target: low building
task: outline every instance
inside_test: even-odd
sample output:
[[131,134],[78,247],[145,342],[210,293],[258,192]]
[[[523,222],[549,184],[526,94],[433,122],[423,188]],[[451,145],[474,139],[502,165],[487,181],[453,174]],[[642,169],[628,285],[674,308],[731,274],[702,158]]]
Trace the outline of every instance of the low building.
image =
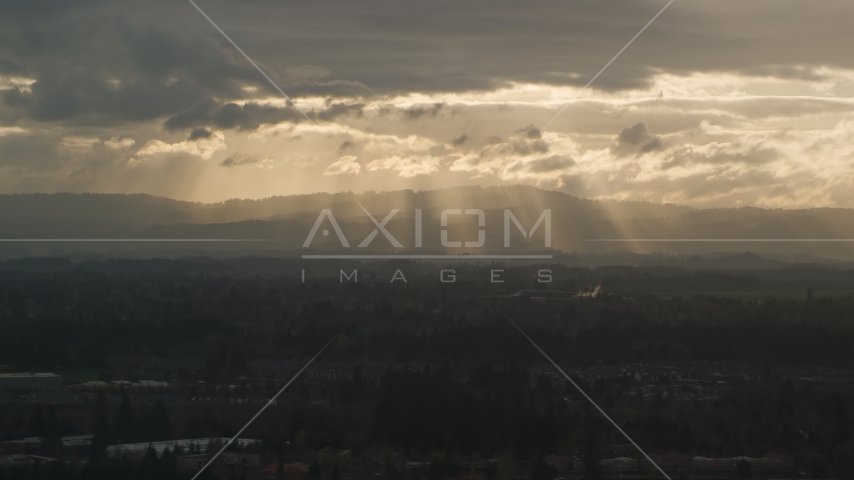
[[[255,469],[260,466],[260,456],[257,454],[253,454],[233,452],[225,452],[217,458],[214,463],[221,464],[231,468],[250,468]],[[180,470],[199,471],[213,458],[214,453],[203,453],[201,454],[192,454],[182,455],[177,457],[177,465]]]
[[[213,439],[215,445],[223,446],[231,439],[227,438],[220,438],[216,439],[202,438],[195,439],[186,439],[155,442],[147,442],[111,445],[107,447],[106,452],[108,456],[116,458],[122,457],[141,458],[145,456],[150,449],[153,449],[159,458],[167,448],[174,453],[176,447],[180,447],[185,452],[192,453],[190,452],[206,453],[210,443]],[[261,440],[249,439],[237,439],[232,443],[244,448],[259,444]]]
[[212,458],[212,454],[189,454],[187,455],[182,455],[177,458],[177,465],[178,469],[183,470],[197,471],[202,469],[210,460]]
[[[700,456],[691,457],[673,454],[668,455],[653,455],[656,464],[666,472],[681,476],[713,478],[732,478],[738,476],[740,468],[746,468],[750,470],[750,475],[756,478],[791,478],[793,462],[791,458],[786,456],[771,454],[761,458],[738,457],[730,458],[708,458]],[[657,476],[656,468],[647,459],[620,456],[615,458],[599,460],[599,463],[603,478],[621,478],[629,476],[636,478],[653,478]],[[581,461],[575,461],[575,469],[580,472],[583,468]]]
[[233,452],[224,452],[221,457],[224,464],[231,467],[240,468],[240,467],[247,468],[258,468],[260,465],[260,456],[257,454],[252,454]]

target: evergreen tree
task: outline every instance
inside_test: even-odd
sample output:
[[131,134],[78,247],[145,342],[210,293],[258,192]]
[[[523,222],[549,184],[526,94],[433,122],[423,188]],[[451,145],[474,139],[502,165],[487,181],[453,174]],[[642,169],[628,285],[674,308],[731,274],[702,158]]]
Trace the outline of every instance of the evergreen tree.
[[39,403],[35,403],[30,419],[30,431],[33,437],[34,436],[40,437],[44,438],[45,432],[45,425],[44,418],[41,407]]
[[307,473],[308,478],[320,478],[321,474],[320,467],[316,459],[310,464],[310,466]]
[[93,436],[91,448],[92,448],[91,454],[93,459],[97,459],[101,457],[108,443],[109,415],[109,408],[106,396],[102,391],[96,398],[93,419]]
[[594,422],[591,417],[592,413],[588,407],[583,429],[583,470],[585,480],[599,480],[601,476],[599,461],[600,459],[599,444]]
[[125,442],[129,442],[135,439],[136,433],[135,417],[134,416],[133,406],[129,398],[125,395],[122,399],[122,401],[117,412],[113,428],[114,435],[118,441]]
[[61,435],[55,409],[53,405],[48,405],[47,412],[45,419],[44,436],[44,447],[50,452],[54,451],[61,445]]
[[749,461],[745,460],[739,460],[736,466],[736,477],[740,479],[747,478],[751,478],[753,475],[752,465]]
[[535,465],[534,470],[533,468],[531,479],[534,480],[552,480],[557,477],[558,473],[555,468],[547,463],[540,458]]
[[157,400],[149,413],[145,426],[147,432],[145,441],[160,441],[172,439],[172,428],[170,419],[163,400]]

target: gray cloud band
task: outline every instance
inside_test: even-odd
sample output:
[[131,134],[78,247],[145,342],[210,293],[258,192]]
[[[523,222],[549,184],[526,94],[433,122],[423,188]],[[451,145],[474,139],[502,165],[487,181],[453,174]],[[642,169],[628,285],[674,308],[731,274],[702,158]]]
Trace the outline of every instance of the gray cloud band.
[[601,69],[589,81],[560,109],[556,115],[543,126],[543,130],[547,129],[568,107],[570,103],[580,97],[581,94],[591,85],[632,45],[656,19],[664,13],[664,11],[676,0],[670,0],[634,37]]
[[[127,191],[204,201],[220,201],[229,196],[262,196],[348,189],[426,189],[441,185],[526,183],[585,197],[689,204],[696,207],[746,205],[792,208],[852,205],[851,139],[854,62],[840,48],[852,34],[841,29],[854,4],[833,0],[808,5],[791,0],[686,2],[669,9],[558,118],[540,140],[515,133],[521,125],[544,125],[668,0],[577,2],[539,1],[532,4],[447,1],[401,5],[385,0],[354,4],[339,0],[323,0],[334,9],[295,3],[196,1],[213,17],[228,19],[228,35],[336,141],[349,160],[326,172],[328,147],[303,115],[287,103],[225,39],[182,2],[87,1],[56,7],[42,0],[5,9],[0,22],[0,187],[4,192],[61,191]],[[796,14],[767,19],[769,9]]]
[[[217,29],[231,44],[236,49],[249,61],[258,72],[260,72],[267,81],[306,119],[314,125],[319,126],[316,122],[303,111],[296,106],[290,96],[285,93],[277,83],[272,80],[263,69],[262,69],[233,41],[207,14],[192,0],[188,1]],[[327,135],[320,131],[333,147],[337,150],[339,146]]]

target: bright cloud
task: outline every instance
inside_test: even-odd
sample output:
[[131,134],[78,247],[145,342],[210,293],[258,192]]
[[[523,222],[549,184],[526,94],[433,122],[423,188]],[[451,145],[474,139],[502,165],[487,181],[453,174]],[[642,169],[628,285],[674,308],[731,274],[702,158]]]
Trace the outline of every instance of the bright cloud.
[[201,138],[193,140],[186,140],[174,143],[167,143],[160,140],[149,140],[136,154],[136,158],[141,158],[157,156],[178,155],[183,154],[198,157],[204,160],[208,160],[217,152],[226,149],[225,136],[223,132],[219,131],[215,131],[207,138]]
[[322,174],[326,176],[339,175],[355,175],[360,173],[362,169],[361,165],[357,162],[357,157],[352,155],[348,155],[340,158],[335,162],[329,165]]
[[383,170],[393,170],[399,172],[400,177],[412,177],[420,175],[428,175],[439,170],[440,165],[439,158],[428,155],[418,156],[413,155],[404,158],[396,155],[390,157],[371,161],[365,168],[370,171]]
[[[774,2],[690,2],[669,10],[577,100],[578,91],[615,51],[658,8],[641,1],[616,10],[601,2],[579,5],[549,0],[521,9],[514,5],[439,0],[443,7],[420,5],[341,4],[333,13],[302,4],[294,16],[271,16],[281,7],[262,2],[221,7],[238,12],[229,28],[246,32],[243,43],[290,96],[286,99],[264,83],[252,66],[213,36],[195,12],[165,4],[137,7],[106,1],[84,26],[76,16],[41,15],[39,22],[22,22],[14,11],[0,20],[0,35],[12,42],[0,49],[0,166],[6,191],[140,191],[204,201],[322,191],[416,189],[463,185],[533,184],[585,197],[682,203],[698,206],[854,206],[854,64],[844,47],[853,36],[847,22],[854,4],[838,0],[809,4],[788,0]],[[300,59],[273,61],[283,32],[304,46]],[[408,31],[406,38],[376,25],[368,11]],[[459,27],[461,19],[485,14],[492,20]],[[775,10],[792,13],[768,20],[766,6],[774,3]],[[34,52],[32,42],[14,43],[35,35],[45,40]],[[567,29],[561,18],[580,18],[579,28]],[[545,45],[587,45],[582,49],[541,48]],[[323,42],[313,41],[321,31],[338,32]],[[563,114],[544,131],[539,130],[564,106]],[[133,19],[116,30],[117,14]]]
[[117,149],[126,149],[132,147],[136,143],[133,139],[128,137],[122,138],[114,136],[104,142],[104,145],[110,148]]

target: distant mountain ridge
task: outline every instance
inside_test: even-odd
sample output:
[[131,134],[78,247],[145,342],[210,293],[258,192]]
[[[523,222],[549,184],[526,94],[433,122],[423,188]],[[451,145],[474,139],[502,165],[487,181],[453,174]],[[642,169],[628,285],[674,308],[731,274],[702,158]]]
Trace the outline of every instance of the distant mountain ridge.
[[[448,253],[466,251],[444,248],[438,239],[440,212],[447,209],[477,209],[485,211],[487,244],[483,249],[488,252],[503,247],[504,209],[510,209],[527,230],[546,208],[552,210],[552,249],[567,252],[701,253],[722,251],[805,254],[835,258],[854,258],[851,242],[767,242],[758,240],[854,239],[854,209],[824,208],[797,210],[763,209],[754,207],[707,209],[665,204],[590,200],[528,186],[479,187],[475,186],[415,192],[410,190],[376,193],[323,193],[274,197],[258,200],[235,199],[219,203],[197,203],[139,194],[22,194],[0,195],[0,239],[166,238],[218,238],[266,240],[262,244],[238,246],[243,251],[303,252],[302,245],[321,210],[329,208],[355,246],[375,228],[362,206],[380,222],[393,209],[399,210],[385,227],[410,251],[414,248],[414,210],[423,210],[424,248]],[[477,238],[478,223],[471,217],[456,214],[449,223],[461,240]],[[513,238],[519,248],[545,250],[541,228],[532,239]],[[335,235],[319,236],[310,248],[322,250],[341,247]],[[639,242],[632,239],[662,240],[749,239],[753,242]],[[380,234],[370,244],[369,251],[398,252]],[[11,242],[2,249],[20,251],[37,247]]]
[[491,187],[485,188],[474,186],[415,192],[411,190],[356,194],[350,192],[279,196],[256,200],[246,199],[235,199],[214,203],[191,202],[143,194],[60,193],[46,194],[0,194],[0,220],[21,217],[56,218],[76,218],[121,223],[137,228],[154,225],[168,225],[178,223],[223,223],[250,220],[278,219],[302,212],[315,212],[322,208],[331,208],[356,201],[380,207],[422,204],[437,206],[460,207],[460,202],[481,207],[504,208],[546,199],[552,203],[566,202],[589,205],[590,209],[603,208],[607,205],[621,205],[627,212],[663,214],[692,211],[694,208],[671,205],[660,205],[644,202],[612,202],[580,199],[566,194],[525,186]]

